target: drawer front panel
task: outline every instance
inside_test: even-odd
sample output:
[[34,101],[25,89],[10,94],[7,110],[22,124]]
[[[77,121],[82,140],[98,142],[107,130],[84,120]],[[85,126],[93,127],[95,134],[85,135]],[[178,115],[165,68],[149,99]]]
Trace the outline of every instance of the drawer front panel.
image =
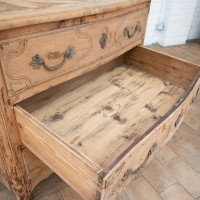
[[[46,82],[62,75],[66,74],[66,80],[68,73],[78,70],[92,64],[97,65],[102,60],[110,56],[118,53],[129,46],[132,48],[133,43],[142,39],[145,31],[148,9],[146,8],[135,11],[128,14],[88,24],[64,29],[31,36],[15,41],[6,42],[1,44],[2,66],[7,87],[9,92],[9,96],[13,96],[43,82]],[[51,81],[47,87],[58,84],[58,83]]]
[[200,78],[199,80],[191,93],[179,107],[164,121],[139,143],[131,150],[127,154],[112,170],[111,175],[108,174],[104,179],[104,185],[101,197],[101,200],[114,199],[117,195],[137,174],[141,169],[145,167],[147,163],[151,160],[159,149],[170,140],[173,135],[181,123],[191,104],[194,100],[196,96],[199,89],[200,83]]

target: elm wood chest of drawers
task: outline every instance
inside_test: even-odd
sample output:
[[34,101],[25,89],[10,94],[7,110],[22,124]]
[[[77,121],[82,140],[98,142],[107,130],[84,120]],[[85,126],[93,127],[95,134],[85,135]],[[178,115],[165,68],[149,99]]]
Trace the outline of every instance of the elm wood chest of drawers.
[[142,47],[150,4],[149,0],[123,0],[99,1],[91,0],[67,1],[44,1],[30,0],[25,2],[19,0],[15,2],[2,0],[0,4],[2,12],[0,14],[0,86],[1,95],[0,104],[0,181],[8,187],[19,200],[28,200],[31,192],[38,183],[52,173],[55,172],[86,200],[112,200],[152,158],[155,154],[172,136],[180,124],[199,91],[200,79],[200,68],[194,64]]

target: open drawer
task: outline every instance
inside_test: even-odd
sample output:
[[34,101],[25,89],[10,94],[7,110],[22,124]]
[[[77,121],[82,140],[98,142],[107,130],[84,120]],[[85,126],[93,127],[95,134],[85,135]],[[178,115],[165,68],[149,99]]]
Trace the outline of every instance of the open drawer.
[[199,90],[200,81],[199,76],[200,68],[187,62],[151,50],[143,47],[137,47],[108,64],[89,73],[43,92],[22,102],[15,106],[15,111],[22,142],[27,147],[73,188],[84,198],[88,200],[112,200],[116,195],[134,176],[139,170],[145,166],[154,155],[171,137],[182,121],[190,105],[194,100]]

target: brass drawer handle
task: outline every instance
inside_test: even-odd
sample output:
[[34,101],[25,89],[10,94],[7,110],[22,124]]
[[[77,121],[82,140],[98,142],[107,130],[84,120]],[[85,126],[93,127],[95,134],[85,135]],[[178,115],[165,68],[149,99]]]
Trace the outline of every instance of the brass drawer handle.
[[[145,167],[148,162],[150,157],[153,153],[157,147],[158,146],[157,143],[154,143],[150,149],[145,160],[141,165],[135,172],[140,170],[140,169]],[[123,178],[121,180],[122,182],[126,181],[129,177],[129,176],[134,174],[134,171],[132,169],[128,169],[124,174]]]
[[99,41],[102,49],[104,49],[106,47],[107,43],[108,37],[106,33],[102,33],[102,36],[100,40]]
[[62,67],[65,63],[67,59],[71,59],[75,54],[75,52],[74,47],[68,47],[68,48],[63,54],[63,58],[62,62],[56,65],[51,67],[46,64],[44,60],[40,55],[36,54],[36,55],[32,57],[32,61],[31,64],[33,67],[33,69],[38,69],[43,65],[47,70],[52,71],[53,71]]
[[140,21],[138,21],[135,27],[135,29],[133,33],[131,35],[130,32],[130,28],[128,27],[125,28],[123,33],[124,35],[124,37],[132,38],[136,33],[137,31],[140,32],[142,28],[141,25]]

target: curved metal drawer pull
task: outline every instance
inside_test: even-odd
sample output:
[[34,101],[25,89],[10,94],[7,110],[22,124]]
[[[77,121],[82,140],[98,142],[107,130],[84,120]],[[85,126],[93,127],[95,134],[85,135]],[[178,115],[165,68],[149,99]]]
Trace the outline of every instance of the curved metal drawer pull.
[[124,37],[132,38],[138,30],[138,32],[140,32],[142,28],[141,25],[140,21],[138,21],[135,27],[135,29],[133,33],[131,35],[130,32],[129,27],[127,27],[125,28],[123,33],[124,35]]
[[145,167],[148,162],[150,157],[153,153],[158,145],[156,144],[158,143],[154,143],[149,151],[145,160],[141,165],[136,171],[133,171],[131,168],[127,170],[124,174],[123,178],[121,180],[122,182],[126,181],[129,177],[129,176],[135,174],[133,173],[140,170],[140,169]]
[[63,58],[62,62],[57,65],[51,67],[46,64],[44,60],[40,55],[36,54],[36,55],[32,57],[32,61],[31,64],[33,67],[33,69],[38,69],[43,65],[47,70],[52,71],[53,71],[62,67],[65,63],[67,59],[71,59],[75,54],[75,52],[74,47],[68,47],[68,48],[63,54],[64,57]]

